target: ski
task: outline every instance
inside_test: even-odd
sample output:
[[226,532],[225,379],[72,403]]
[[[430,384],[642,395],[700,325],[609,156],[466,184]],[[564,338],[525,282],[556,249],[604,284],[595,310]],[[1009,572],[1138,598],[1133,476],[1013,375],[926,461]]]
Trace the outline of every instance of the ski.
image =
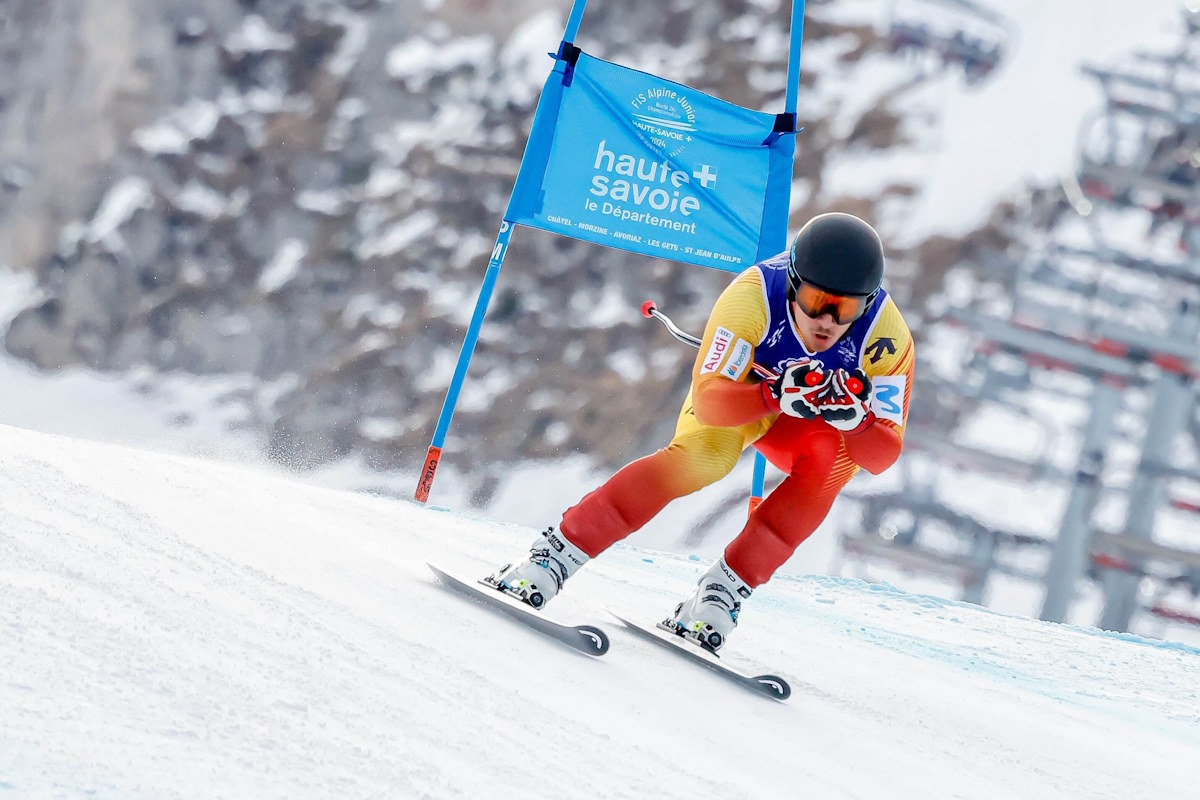
[[609,639],[602,629],[589,625],[565,625],[549,619],[523,602],[509,595],[495,585],[482,580],[474,581],[459,578],[427,562],[427,564],[444,586],[482,603],[513,618],[529,627],[578,651],[593,656],[602,656],[609,650]]
[[791,687],[784,678],[771,674],[752,675],[722,661],[718,655],[686,640],[685,638],[662,626],[649,626],[631,621],[609,609],[609,613],[629,629],[643,638],[654,642],[667,649],[674,651],[696,663],[706,667],[761,695],[782,701],[790,697]]

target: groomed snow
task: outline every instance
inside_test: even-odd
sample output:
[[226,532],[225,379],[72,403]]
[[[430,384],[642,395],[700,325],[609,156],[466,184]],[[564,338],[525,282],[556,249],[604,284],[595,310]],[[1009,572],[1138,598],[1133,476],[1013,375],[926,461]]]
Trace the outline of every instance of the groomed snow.
[[616,548],[581,571],[549,612],[609,626],[613,650],[599,661],[569,651],[436,586],[424,564],[427,559],[475,575],[513,556],[535,532],[400,502],[317,488],[258,471],[0,426],[0,797],[475,797],[488,796],[675,798],[1114,798],[1191,796],[1200,744],[1200,650],[1034,621],[846,579],[785,576],[766,584],[748,602],[728,657],[754,660],[791,678],[796,693],[786,705],[764,700],[633,638],[605,620],[603,605],[650,621],[688,592],[707,563],[630,547]]

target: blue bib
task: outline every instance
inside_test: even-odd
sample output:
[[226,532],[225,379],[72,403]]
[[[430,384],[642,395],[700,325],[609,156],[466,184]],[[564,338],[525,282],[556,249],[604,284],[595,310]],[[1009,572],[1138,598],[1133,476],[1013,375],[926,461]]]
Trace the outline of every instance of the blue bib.
[[862,317],[855,321],[834,346],[823,352],[815,354],[808,350],[795,330],[788,299],[787,252],[754,265],[762,275],[768,317],[766,337],[755,348],[755,361],[780,373],[790,363],[804,357],[817,360],[828,370],[843,368],[850,372],[861,366],[863,346],[888,298],[887,292],[882,289]]

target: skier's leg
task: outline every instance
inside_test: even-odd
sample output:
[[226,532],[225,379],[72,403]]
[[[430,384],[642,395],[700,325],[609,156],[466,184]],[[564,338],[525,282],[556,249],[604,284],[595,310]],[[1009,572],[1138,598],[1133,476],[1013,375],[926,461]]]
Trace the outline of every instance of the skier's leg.
[[595,556],[643,526],[673,500],[696,491],[722,478],[732,470],[744,446],[745,436],[740,429],[696,426],[682,426],[667,447],[623,467],[605,483],[564,513],[560,527],[564,535],[590,556]]
[[762,434],[763,424],[757,423],[738,428],[716,428],[702,425],[693,417],[690,394],[679,416],[675,435],[668,447],[628,465],[566,512],[559,526],[547,529],[531,546],[528,557],[503,567],[491,580],[538,609],[557,594],[565,581],[590,559],[644,525],[671,500],[698,490],[724,476],[732,469],[746,445]]
[[678,607],[671,621],[678,632],[713,650],[719,649],[736,626],[743,601],[775,572],[825,517],[836,495],[858,468],[846,455],[840,433],[819,420],[805,420],[782,416],[754,446],[775,465],[789,475],[751,515],[739,536],[726,548],[723,556],[702,576],[692,596]]
[[752,588],[765,583],[826,517],[836,496],[859,468],[846,454],[841,434],[820,421],[781,417],[777,423],[755,446],[774,464],[788,474],[748,519],[744,528],[725,550],[725,561],[732,570]]

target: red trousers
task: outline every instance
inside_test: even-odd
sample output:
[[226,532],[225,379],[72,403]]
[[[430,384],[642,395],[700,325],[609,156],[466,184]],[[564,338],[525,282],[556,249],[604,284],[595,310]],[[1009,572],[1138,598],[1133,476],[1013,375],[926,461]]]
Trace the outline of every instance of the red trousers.
[[[782,416],[752,445],[787,476],[749,517],[743,529],[724,551],[726,563],[752,587],[765,583],[825,518],[837,494],[859,468],[847,455],[841,434],[821,421]],[[745,429],[682,425],[669,446],[629,464],[564,514],[559,530],[592,558],[643,526],[674,499],[703,488],[731,471],[747,441]]]

